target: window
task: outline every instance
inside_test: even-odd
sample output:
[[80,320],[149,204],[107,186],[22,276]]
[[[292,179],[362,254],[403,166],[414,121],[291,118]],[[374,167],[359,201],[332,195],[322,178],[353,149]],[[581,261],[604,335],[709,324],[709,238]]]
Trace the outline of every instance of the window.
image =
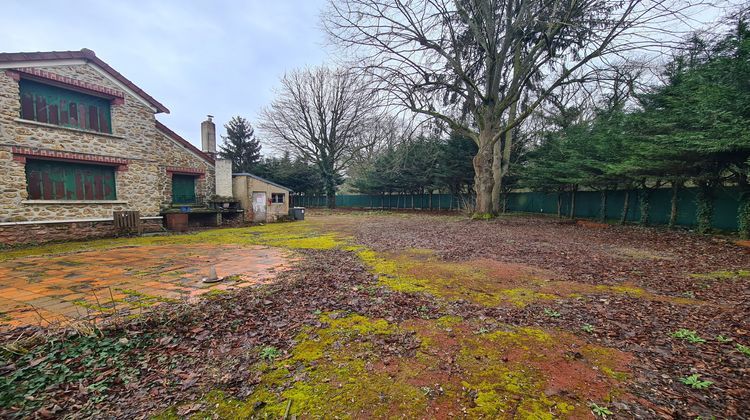
[[27,189],[29,199],[35,200],[116,200],[114,167],[97,165],[53,161],[33,160],[28,160],[26,164]]
[[172,204],[195,204],[196,200],[195,189],[195,176],[189,175],[172,174]]
[[33,81],[23,79],[19,82],[21,105],[21,118],[51,124],[97,132],[111,133],[110,101],[107,99]]
[[271,196],[271,202],[274,203],[284,203],[284,200],[285,194],[281,193],[272,193]]

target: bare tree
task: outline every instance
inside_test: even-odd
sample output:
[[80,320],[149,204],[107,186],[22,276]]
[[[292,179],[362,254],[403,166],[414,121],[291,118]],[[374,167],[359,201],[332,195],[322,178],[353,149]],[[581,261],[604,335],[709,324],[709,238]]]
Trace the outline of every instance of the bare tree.
[[377,101],[365,82],[359,75],[347,70],[318,67],[294,71],[283,76],[275,100],[261,112],[261,120],[259,127],[277,149],[288,151],[315,164],[323,180],[330,208],[335,208],[335,191],[341,179],[341,173],[360,152],[379,141],[372,126],[379,123]]
[[[464,133],[476,142],[479,150],[473,161],[478,212],[487,214],[499,211],[502,177],[507,169],[513,138],[510,131],[520,124],[542,103],[562,86],[589,80],[609,57],[622,57],[632,51],[662,45],[664,25],[691,5],[687,2],[675,0],[331,0],[323,23],[333,41],[347,49],[377,81],[393,102],[414,112],[442,120],[453,130]],[[521,108],[519,101],[526,97],[533,98]]]

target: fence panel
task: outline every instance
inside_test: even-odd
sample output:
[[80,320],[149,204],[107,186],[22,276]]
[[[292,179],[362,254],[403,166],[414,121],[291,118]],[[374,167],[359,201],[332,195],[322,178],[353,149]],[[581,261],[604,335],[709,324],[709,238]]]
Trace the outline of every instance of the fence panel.
[[[341,208],[387,209],[457,210],[464,206],[459,197],[449,194],[427,194],[407,195],[397,194],[357,195],[336,195],[337,206]],[[740,196],[738,189],[733,187],[720,187],[715,190],[713,196],[714,213],[712,223],[715,228],[726,230],[738,230],[737,216]],[[538,192],[515,192],[507,195],[507,211],[549,214],[557,214],[558,194]],[[606,219],[611,220],[621,219],[626,196],[629,204],[626,219],[630,222],[640,222],[640,191],[636,190],[607,191]],[[649,206],[649,223],[654,224],[668,224],[671,210],[672,191],[669,187],[650,191]],[[677,198],[678,208],[676,223],[682,226],[696,226],[696,202],[697,188],[684,188],[679,190]],[[601,193],[596,191],[578,191],[576,195],[575,217],[596,219],[600,217]],[[326,196],[292,195],[292,206],[313,207],[325,207],[327,203]],[[567,217],[570,211],[571,193],[561,193],[560,197],[562,214]]]

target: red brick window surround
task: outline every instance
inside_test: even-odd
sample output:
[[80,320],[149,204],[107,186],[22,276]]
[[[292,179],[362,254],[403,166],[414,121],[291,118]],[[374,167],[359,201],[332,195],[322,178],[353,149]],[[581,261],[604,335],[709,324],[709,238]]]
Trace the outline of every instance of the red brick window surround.
[[11,69],[5,73],[18,82],[21,109],[20,118],[27,120],[64,127],[108,134],[112,134],[111,117],[111,105],[116,105],[124,103],[124,93],[114,89],[78,80],[33,68]]
[[39,149],[24,147],[12,146],[13,160],[26,164],[26,159],[53,160],[76,163],[87,163],[108,166],[114,166],[118,172],[127,170],[129,161],[128,159],[110,156],[88,154],[64,151]]
[[48,124],[88,131],[111,134],[111,101],[104,98],[31,80],[22,79],[19,83],[21,110],[20,117],[23,119]]
[[195,176],[202,179],[205,175],[205,170],[201,168],[183,167],[167,167],[165,171],[169,174],[188,175]]
[[51,85],[55,85],[63,88],[81,92],[82,93],[105,97],[113,101],[115,105],[122,103],[125,97],[124,92],[95,84],[82,81],[68,77],[59,75],[35,68],[18,68],[20,69],[7,70],[6,74],[18,82],[21,78],[30,80],[34,80]]
[[87,163],[41,160],[30,159],[26,163],[26,174],[28,198],[32,200],[86,200],[109,201],[116,200],[115,169],[111,166],[99,165]]

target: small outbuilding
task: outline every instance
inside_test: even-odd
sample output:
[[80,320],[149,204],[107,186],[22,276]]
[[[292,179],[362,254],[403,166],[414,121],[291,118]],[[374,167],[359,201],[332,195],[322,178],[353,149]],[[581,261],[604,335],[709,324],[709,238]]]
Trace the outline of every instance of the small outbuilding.
[[245,214],[245,220],[249,222],[271,222],[289,214],[289,196],[291,189],[250,173],[234,173],[232,176],[233,187],[232,189],[234,198],[238,201],[244,210]]

